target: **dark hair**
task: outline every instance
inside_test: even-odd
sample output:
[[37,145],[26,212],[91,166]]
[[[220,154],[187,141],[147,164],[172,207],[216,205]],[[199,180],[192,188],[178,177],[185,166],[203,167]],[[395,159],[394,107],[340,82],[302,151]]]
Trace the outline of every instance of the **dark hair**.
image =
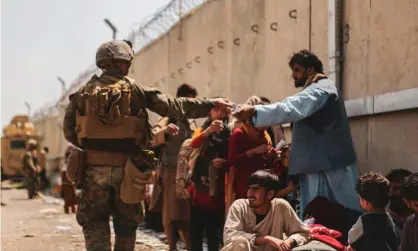
[[198,94],[197,89],[192,86],[188,84],[185,83],[181,85],[177,88],[177,91],[176,96],[178,97],[182,97],[197,96]]
[[43,149],[46,153],[49,153],[49,148],[45,146]]
[[267,103],[271,103],[271,102],[267,97],[263,96],[259,96],[259,97],[262,101]]
[[277,175],[265,170],[259,170],[251,175],[248,180],[248,186],[255,185],[259,185],[263,187],[268,191],[272,190],[277,191],[279,188],[280,183],[279,182],[279,178]]
[[[202,127],[203,130],[207,129],[211,124],[212,122],[212,118],[211,120],[210,115],[209,113],[207,119],[203,122]],[[225,116],[222,120],[222,121],[226,126],[229,122],[229,116]],[[213,99],[222,98],[224,97],[221,96],[216,96],[212,97]],[[213,109],[216,107],[211,108]],[[226,127],[227,129],[227,126]]]
[[387,205],[389,201],[389,181],[382,175],[374,172],[370,172],[360,176],[360,177],[356,185],[356,190],[360,197],[367,201],[371,203],[375,209],[384,209]]
[[405,169],[392,169],[388,175],[385,177],[391,182],[398,182],[402,183],[406,177],[410,176],[412,173],[409,171]]
[[414,173],[412,174],[406,178],[402,186],[401,191],[402,194],[406,200],[418,200],[418,173]]
[[315,72],[324,74],[323,73],[323,65],[320,59],[312,52],[308,50],[304,49],[296,53],[294,53],[289,62],[289,66],[291,67],[295,64],[296,64],[300,65],[306,69],[313,67],[315,71]]

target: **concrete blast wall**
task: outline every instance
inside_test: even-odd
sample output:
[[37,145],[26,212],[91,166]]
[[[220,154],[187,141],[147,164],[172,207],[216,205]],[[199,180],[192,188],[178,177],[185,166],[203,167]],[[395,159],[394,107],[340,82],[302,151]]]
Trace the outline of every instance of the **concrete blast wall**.
[[[201,97],[225,96],[238,103],[244,102],[251,95],[263,95],[274,101],[278,101],[297,92],[293,85],[289,68],[287,63],[292,53],[310,45],[312,49],[324,63],[325,72],[328,72],[328,0],[313,0],[311,8],[311,26],[309,20],[309,0],[214,0],[208,1],[192,13],[184,18],[166,34],[143,49],[137,54],[133,62],[130,74],[140,84],[157,87],[163,92],[174,95],[178,85],[186,82],[195,86]],[[418,0],[343,0],[344,41],[342,57],[343,61],[342,71],[343,75],[342,89],[346,100],[361,99],[367,97],[374,102],[375,95],[418,88]],[[386,172],[392,168],[408,168],[418,172],[418,111],[416,109],[375,115],[371,112],[365,116],[351,118],[351,129],[361,171],[372,170]],[[66,143],[59,127],[65,111],[61,108],[58,115],[35,121],[36,129],[44,135],[44,144],[50,147],[52,156],[64,154]]]
[[[164,36],[139,52],[134,60],[131,75],[141,84],[155,86],[168,93],[174,95],[178,85],[186,82],[197,87],[199,94],[204,97],[225,96],[238,103],[243,102],[251,95],[263,95],[274,101],[278,101],[297,92],[293,85],[287,63],[292,53],[303,48],[309,48],[309,1],[303,0],[218,0],[209,1],[193,13],[187,16]],[[347,1],[343,3],[344,15],[343,82],[342,86],[345,99],[356,99],[362,97],[418,87],[418,72],[414,70],[418,67],[418,0],[402,1],[389,0]],[[386,172],[392,168],[408,168],[418,171],[418,111],[409,111],[354,118],[351,121],[352,132],[361,171],[372,170]],[[314,0],[312,4],[311,35],[311,48],[323,62],[325,71],[328,72],[328,0]]]
[[[346,0],[344,7],[344,18],[345,22],[344,33],[344,77],[343,86],[345,97],[348,100],[414,88],[418,87],[418,37],[418,0],[405,1],[383,0],[362,1],[358,0]],[[378,115],[355,118],[351,120],[351,129],[360,167],[363,171],[370,170],[386,172],[393,168],[407,168],[418,173],[418,109],[408,111],[396,112]],[[373,102],[377,99],[373,98]]]
[[[235,1],[209,1],[192,14],[186,17],[167,34],[137,54],[133,64],[133,70],[131,74],[139,83],[156,86],[162,90],[174,95],[176,87],[182,83],[187,82],[197,87],[200,95],[209,97],[219,95],[226,96],[237,102],[242,102],[252,95],[265,95],[274,100],[278,100],[296,92],[291,82],[290,73],[287,62],[293,52],[303,48],[308,48],[309,10],[305,0],[285,0],[281,1],[271,0],[245,0]],[[312,7],[315,14],[313,18],[312,47],[320,57],[324,59],[325,68],[327,64],[327,32],[327,1],[320,0]]]

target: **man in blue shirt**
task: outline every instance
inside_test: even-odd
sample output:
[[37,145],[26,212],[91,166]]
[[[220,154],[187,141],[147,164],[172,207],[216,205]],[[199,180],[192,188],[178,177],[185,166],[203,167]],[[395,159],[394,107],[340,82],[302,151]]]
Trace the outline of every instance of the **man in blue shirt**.
[[234,115],[238,120],[244,121],[250,119],[255,127],[262,127],[289,123],[293,123],[292,138],[292,150],[290,154],[290,164],[289,175],[299,175],[301,195],[301,216],[306,205],[317,196],[323,196],[348,208],[361,210],[355,190],[355,186],[358,175],[356,164],[356,156],[352,141],[343,99],[335,84],[324,75],[322,63],[314,53],[306,50],[302,50],[294,54],[289,62],[296,88],[303,88],[300,92],[274,104],[249,106],[244,104]]

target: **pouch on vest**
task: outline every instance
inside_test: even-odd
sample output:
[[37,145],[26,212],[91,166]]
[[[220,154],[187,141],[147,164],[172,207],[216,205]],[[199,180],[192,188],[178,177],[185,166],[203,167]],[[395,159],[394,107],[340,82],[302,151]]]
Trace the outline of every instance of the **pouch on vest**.
[[147,119],[144,109],[139,109],[139,113],[133,115],[130,108],[132,92],[132,87],[128,78],[124,79],[115,78],[108,76],[93,79],[85,86],[85,91],[81,93],[78,102],[78,106],[81,111],[77,110],[76,117],[77,136],[80,145],[84,145],[86,140],[103,139],[118,139],[122,140],[131,139],[135,141],[136,145],[140,145],[146,136],[147,128]]
[[72,182],[81,181],[81,176],[83,172],[84,160],[84,153],[81,149],[77,148],[74,148],[69,155],[67,159],[67,167],[66,174],[68,179]]
[[146,184],[148,184],[152,174],[152,171],[155,167],[155,162],[154,155],[152,151],[144,151],[144,155],[137,157],[133,157],[129,158],[125,165],[124,170],[124,176],[121,183],[120,190],[120,196],[122,201],[127,204],[136,204],[144,200],[146,195]]

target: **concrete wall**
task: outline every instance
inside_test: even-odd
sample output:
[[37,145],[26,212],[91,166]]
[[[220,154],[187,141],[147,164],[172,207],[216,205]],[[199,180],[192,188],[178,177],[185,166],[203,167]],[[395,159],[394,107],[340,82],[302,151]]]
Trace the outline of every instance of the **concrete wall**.
[[[191,15],[186,17],[163,37],[139,53],[135,59],[135,72],[131,75],[141,83],[158,86],[162,91],[174,94],[177,86],[184,82],[196,86],[201,96],[210,97],[218,95],[226,96],[238,103],[244,101],[253,94],[266,96],[273,100],[277,101],[297,92],[292,83],[287,62],[292,53],[300,49],[309,47],[309,0],[242,0],[238,1],[218,0],[206,3]],[[344,11],[343,21],[345,25],[343,56],[343,87],[345,99],[355,99],[373,95],[412,88],[418,86],[418,73],[412,69],[418,66],[418,1],[373,0],[367,1],[344,1],[343,7]],[[417,112],[413,110],[351,119],[351,128],[361,170],[379,170],[386,173],[389,169],[403,167],[418,170],[416,154],[418,147],[412,140],[418,132],[417,121]],[[312,2],[311,49],[322,59],[326,73],[328,70],[328,0],[316,0]],[[385,135],[389,130],[392,135]],[[297,17],[291,19],[290,14]],[[286,137],[291,138],[288,132]],[[198,64],[196,57],[200,59]]]
[[[349,100],[363,97],[409,89],[418,87],[418,73],[415,69],[418,65],[418,0],[405,1],[385,0],[379,0],[363,1],[356,0],[352,1],[345,1],[344,10],[345,33],[344,56],[344,79],[343,86],[345,98]],[[417,172],[418,168],[418,110],[413,110],[376,115],[351,119],[351,129],[361,171],[375,170],[385,173],[394,168],[408,168]]]
[[[191,14],[187,16],[162,37],[137,53],[133,63],[130,75],[140,84],[157,87],[163,92],[174,95],[178,85],[186,82],[195,86],[202,97],[225,96],[238,103],[245,101],[251,95],[264,95],[274,101],[278,101],[297,92],[293,85],[289,68],[287,62],[293,52],[309,47],[309,0],[213,0],[207,2]],[[418,87],[418,0],[345,0],[343,5],[344,39],[343,58],[343,82],[344,99],[348,100]],[[417,156],[418,148],[418,110],[407,111],[352,118],[350,123],[354,142],[358,156],[359,167],[362,171],[371,170],[386,172],[392,168],[408,168],[418,172]],[[328,72],[328,0],[316,0],[312,2],[311,48],[324,63],[325,72]],[[59,137],[55,132],[58,128],[54,119],[49,119],[53,125],[44,126],[44,130],[48,131],[48,137]],[[47,139],[46,145],[57,147],[56,139]]]
[[418,87],[418,72],[416,68],[418,64],[418,0],[403,1],[389,0],[373,0],[367,1],[355,0],[349,1],[345,0],[345,24],[349,26],[346,33],[347,42],[344,46],[344,90],[346,99],[354,99],[367,96]]
[[[237,102],[243,102],[250,96],[254,94],[267,96],[273,100],[279,100],[296,92],[290,78],[290,73],[287,62],[293,52],[301,48],[308,48],[309,14],[309,7],[304,0],[285,0],[281,1],[269,0],[243,0],[237,1],[220,0],[207,2],[191,15],[186,16],[181,23],[172,28],[167,34],[137,54],[133,64],[134,68],[130,75],[140,83],[158,87],[163,91],[174,95],[177,86],[185,82],[189,83],[197,87],[200,95],[206,97],[219,96],[226,96]],[[312,34],[312,47],[322,59],[327,57],[327,46],[322,40],[327,40],[327,0],[319,0],[313,7],[314,14],[312,20],[313,25]],[[291,10],[295,10],[295,19],[288,16]],[[328,60],[324,60],[325,68]]]
[[418,134],[418,109],[415,110],[384,114],[367,117],[356,118],[351,120],[351,130],[356,150],[359,165],[363,171],[368,171],[373,170],[385,173],[394,168],[407,168],[416,172],[418,171],[418,154],[417,156],[418,144],[417,136]]

